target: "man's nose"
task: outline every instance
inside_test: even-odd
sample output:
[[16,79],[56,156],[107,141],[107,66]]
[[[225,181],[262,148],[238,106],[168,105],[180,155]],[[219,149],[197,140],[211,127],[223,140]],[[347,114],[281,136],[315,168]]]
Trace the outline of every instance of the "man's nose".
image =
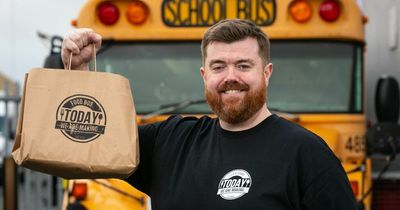
[[233,67],[228,67],[226,75],[224,80],[227,81],[237,81],[239,77],[237,76],[239,76],[237,70]]

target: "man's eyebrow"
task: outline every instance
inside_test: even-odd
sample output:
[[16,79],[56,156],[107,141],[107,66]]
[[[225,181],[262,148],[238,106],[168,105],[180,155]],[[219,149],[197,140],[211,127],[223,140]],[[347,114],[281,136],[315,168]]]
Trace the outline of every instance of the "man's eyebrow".
[[[235,61],[235,64],[246,63],[251,63],[249,64],[253,65],[256,63],[251,59],[241,59],[237,61]],[[211,60],[209,64],[209,66],[211,66],[215,64],[225,64],[226,62],[222,60],[216,59],[215,60]]]
[[243,63],[251,63],[249,64],[253,65],[256,63],[251,59],[241,59],[235,62],[236,64]]

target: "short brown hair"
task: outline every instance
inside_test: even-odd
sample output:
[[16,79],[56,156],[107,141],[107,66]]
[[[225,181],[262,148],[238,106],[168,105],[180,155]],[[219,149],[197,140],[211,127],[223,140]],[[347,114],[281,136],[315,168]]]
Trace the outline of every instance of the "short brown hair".
[[214,42],[219,42],[230,43],[242,40],[249,37],[257,39],[258,44],[259,48],[259,54],[262,59],[266,65],[270,60],[270,43],[268,37],[256,24],[249,20],[235,19],[226,19],[221,21],[210,27],[205,33],[201,45],[202,61],[204,65],[206,55],[206,49],[208,45]]

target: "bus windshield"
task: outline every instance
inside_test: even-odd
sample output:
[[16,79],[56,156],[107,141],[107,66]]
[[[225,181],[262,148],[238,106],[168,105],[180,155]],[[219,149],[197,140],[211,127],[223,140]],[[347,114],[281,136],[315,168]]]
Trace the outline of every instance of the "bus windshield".
[[271,59],[274,66],[274,71],[270,80],[268,105],[272,108],[287,112],[326,113],[332,112],[353,113],[357,113],[362,111],[362,59],[362,47],[353,43],[333,42],[288,42],[280,41],[272,44],[271,48]]
[[[271,48],[271,56],[274,70],[270,83],[268,93],[268,106],[272,109],[287,112],[298,113],[302,112],[313,113],[328,113],[335,112],[350,113],[361,112],[362,91],[361,86],[362,77],[361,72],[361,46],[353,43],[289,41],[272,41]],[[199,70],[201,65],[200,42],[106,42],[98,56],[97,65],[99,70],[120,74],[129,79],[133,93],[137,114],[145,114],[153,112],[169,104],[175,104],[179,102],[204,99],[204,92],[203,83]],[[192,105],[180,110],[176,110],[176,113],[211,113],[209,106],[205,103]]]

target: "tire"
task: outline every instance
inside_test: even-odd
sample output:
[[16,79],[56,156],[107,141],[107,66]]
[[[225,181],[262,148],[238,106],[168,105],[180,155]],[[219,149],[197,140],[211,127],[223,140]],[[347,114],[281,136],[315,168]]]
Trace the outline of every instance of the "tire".
[[67,210],[87,210],[87,208],[83,206],[83,205],[78,202],[76,203],[72,203],[67,205]]

